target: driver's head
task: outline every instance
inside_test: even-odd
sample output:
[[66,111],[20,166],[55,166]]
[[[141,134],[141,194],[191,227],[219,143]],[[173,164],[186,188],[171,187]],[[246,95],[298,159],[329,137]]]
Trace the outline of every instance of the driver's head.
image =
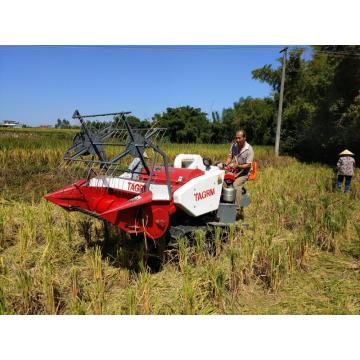
[[238,144],[240,148],[244,146],[246,139],[246,134],[245,130],[241,129],[240,128],[237,132],[236,130],[235,139],[236,143]]

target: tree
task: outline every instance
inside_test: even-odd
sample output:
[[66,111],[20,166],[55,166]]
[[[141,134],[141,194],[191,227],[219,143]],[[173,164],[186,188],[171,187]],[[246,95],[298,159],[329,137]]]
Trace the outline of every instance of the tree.
[[66,129],[71,128],[71,125],[69,121],[65,119],[62,120],[58,118],[57,121],[56,125],[55,123],[55,128],[59,128]]
[[205,113],[202,112],[200,108],[195,108],[188,106],[182,106],[184,107],[172,108],[167,108],[163,114],[155,114],[153,119],[159,127],[163,127],[167,128],[167,136],[170,142],[177,143],[206,142],[210,141],[211,134],[210,133],[210,125]]
[[232,108],[223,109],[223,114],[219,127],[218,135],[221,134],[221,142],[227,142],[233,139],[236,130],[242,128],[246,130],[248,140],[255,144],[261,144],[265,145],[272,144],[274,140],[274,122],[275,110],[273,98],[256,98],[249,97],[245,98],[240,98],[238,102],[235,102]]
[[[291,52],[286,71],[283,119],[281,137],[281,150],[307,160],[311,160],[332,162],[343,147],[349,147],[355,152],[360,151],[357,138],[353,136],[353,131],[358,128],[358,98],[360,86],[360,46],[315,46],[312,58],[306,61],[301,58],[301,51],[295,49]],[[261,68],[253,71],[253,78],[267,83],[272,87],[275,103],[277,103],[280,84],[280,76],[281,66],[274,70],[269,64]]]
[[[142,121],[138,118],[136,116],[130,115],[126,118],[130,126],[134,129],[146,129],[151,127],[151,125],[149,121],[148,120],[144,120]],[[114,120],[117,125],[115,125],[122,128],[124,125],[121,120],[120,116],[116,116],[115,115]]]
[[270,98],[263,98],[265,99],[248,97],[246,98],[241,98],[238,102],[234,104],[235,114],[235,125],[236,129],[241,128],[245,129],[247,133],[247,137],[252,143],[257,144],[269,145],[274,143],[275,133],[275,120],[274,101]]

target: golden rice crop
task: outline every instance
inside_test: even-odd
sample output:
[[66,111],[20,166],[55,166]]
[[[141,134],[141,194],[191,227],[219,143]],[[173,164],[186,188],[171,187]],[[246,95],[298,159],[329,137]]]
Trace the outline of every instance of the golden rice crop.
[[[186,239],[181,239],[177,250],[165,254],[163,267],[157,272],[151,272],[143,258],[131,252],[131,248],[124,247],[116,230],[110,238],[102,222],[78,213],[68,213],[56,206],[45,202],[42,197],[45,193],[73,181],[72,168],[62,161],[63,152],[71,143],[71,132],[56,142],[51,140],[52,132],[33,133],[27,130],[30,139],[42,138],[43,147],[35,148],[28,142],[6,140],[7,146],[0,146],[0,181],[2,188],[0,199],[0,313],[11,314],[234,314],[249,313],[304,313],[310,311],[314,313],[360,313],[359,271],[360,247],[360,178],[355,176],[350,195],[333,190],[333,171],[329,167],[318,164],[303,164],[290,157],[275,158],[269,147],[255,147],[256,159],[260,166],[257,180],[246,185],[253,203],[245,210],[245,224],[238,223],[225,231],[216,231],[210,241],[203,231],[196,232],[191,246]],[[163,148],[172,162],[178,153],[198,153],[217,162],[225,159],[229,145],[191,144],[164,144]]]

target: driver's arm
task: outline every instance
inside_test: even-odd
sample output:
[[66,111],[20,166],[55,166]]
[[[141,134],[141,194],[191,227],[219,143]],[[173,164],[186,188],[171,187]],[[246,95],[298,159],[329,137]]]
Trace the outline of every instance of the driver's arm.
[[233,148],[233,144],[231,144],[227,159],[226,160],[224,163],[225,166],[228,166],[231,162],[234,156],[232,150]]
[[239,169],[243,170],[244,169],[250,168],[252,164],[250,163],[246,163],[239,165],[240,164],[236,164],[236,168]]
[[232,160],[233,159],[233,155],[231,154],[229,154],[225,162],[224,163],[225,166],[228,166]]

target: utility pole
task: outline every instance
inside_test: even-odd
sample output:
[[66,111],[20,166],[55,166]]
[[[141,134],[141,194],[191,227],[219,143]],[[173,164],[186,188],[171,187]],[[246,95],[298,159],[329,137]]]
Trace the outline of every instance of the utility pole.
[[287,53],[288,47],[286,47],[279,52],[284,54],[283,55],[282,74],[281,81],[280,94],[278,111],[277,122],[276,138],[275,143],[275,156],[279,156],[279,145],[280,141],[281,123],[282,116],[283,96],[284,91],[285,73],[286,63],[287,57]]

